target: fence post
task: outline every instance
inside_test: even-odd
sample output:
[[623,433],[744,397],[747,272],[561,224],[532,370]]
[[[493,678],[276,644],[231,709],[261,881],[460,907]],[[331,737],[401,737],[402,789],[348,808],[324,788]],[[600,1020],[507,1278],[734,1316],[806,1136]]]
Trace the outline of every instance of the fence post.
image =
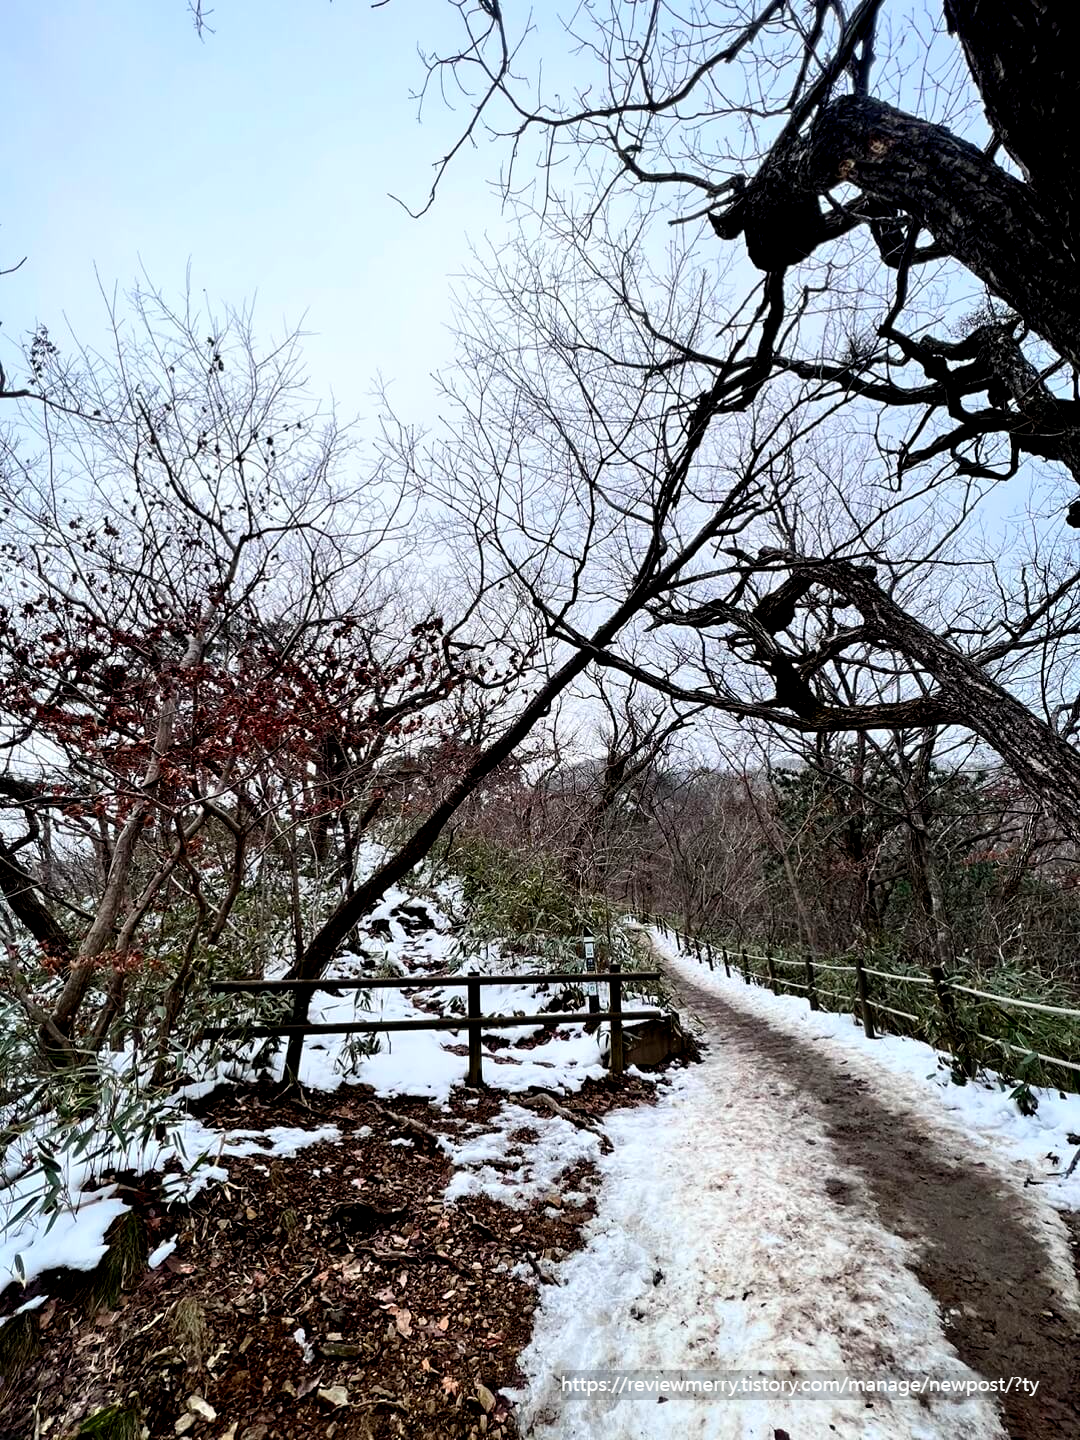
[[944,967],[939,963],[933,963],[929,968],[935,991],[943,1016],[949,1045],[962,1073],[970,1078],[974,1076],[976,1068],[967,1045],[963,1041],[961,1030],[957,1020],[954,998],[950,989]]
[[818,1011],[820,1007],[816,992],[815,975],[812,957],[808,952],[805,957],[805,972],[810,1011]]
[[856,984],[864,1031],[867,1039],[875,1039],[875,1028],[869,998],[869,988],[861,954],[856,951],[855,958]]
[[766,966],[769,982],[770,989],[774,995],[778,995],[777,984],[777,980],[774,962],[772,956],[768,955],[766,958]]
[[481,1038],[482,1032],[479,1022],[481,1011],[480,985],[478,981],[470,979],[467,985],[468,1035],[469,1056],[466,1084],[471,1087],[479,1087],[483,1086]]
[[715,969],[711,943],[706,942],[706,956],[707,962],[711,972]]
[[610,1070],[612,1074],[622,1076],[624,1069],[624,1040],[621,1013],[622,1006],[621,969],[619,962],[613,961],[608,964],[611,977],[609,982],[610,1040]]
[[750,984],[750,976],[745,947],[741,947],[740,952],[740,967],[745,984]]
[[[302,1051],[305,1037],[303,1033],[293,1033],[288,1038],[283,1076],[283,1082],[286,1090],[298,1089]],[[294,990],[293,1007],[290,1021],[292,1025],[305,1025],[308,1020],[310,1004],[313,992],[309,989],[298,989]]]
[[731,974],[727,947],[725,945],[722,949],[722,958],[726,977],[730,980]]

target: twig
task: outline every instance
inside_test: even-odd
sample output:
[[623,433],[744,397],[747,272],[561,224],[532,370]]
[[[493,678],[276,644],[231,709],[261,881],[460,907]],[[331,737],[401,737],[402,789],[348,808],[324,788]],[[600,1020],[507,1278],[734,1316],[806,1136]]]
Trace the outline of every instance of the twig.
[[412,1118],[395,1112],[375,1102],[375,1109],[381,1114],[395,1123],[401,1128],[421,1136],[440,1150],[444,1150],[448,1147],[445,1138],[426,1125]]
[[462,1212],[475,1228],[488,1235],[498,1243],[509,1248],[518,1248],[522,1253],[541,1283],[558,1285],[562,1283],[557,1276],[545,1276],[540,1269],[534,1254],[523,1242],[513,1237],[500,1236],[496,1231],[469,1211],[463,1209]]
[[614,1148],[609,1136],[595,1123],[576,1114],[560,1104],[549,1091],[540,1091],[534,1094],[520,1097],[520,1102],[532,1109],[545,1108],[576,1127],[594,1134],[599,1139],[602,1153],[611,1154]]

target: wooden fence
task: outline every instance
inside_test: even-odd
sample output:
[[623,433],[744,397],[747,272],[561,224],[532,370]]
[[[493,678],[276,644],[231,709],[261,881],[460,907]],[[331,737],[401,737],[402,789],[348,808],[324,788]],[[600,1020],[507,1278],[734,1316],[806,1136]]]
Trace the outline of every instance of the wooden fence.
[[[931,965],[928,973],[883,971],[869,966],[856,953],[851,964],[824,962],[808,955],[798,958],[764,955],[682,934],[660,916],[646,916],[641,922],[672,936],[683,950],[714,971],[719,963],[730,978],[734,966],[746,982],[768,986],[774,994],[794,991],[806,996],[811,1010],[821,1009],[820,999],[833,1000],[857,1014],[867,1038],[875,1039],[878,1029],[890,1026],[879,1017],[892,1017],[916,1029],[916,1036],[949,1051],[962,1073],[972,1076],[977,1068],[970,1043],[972,1038],[1069,1073],[1071,1088],[1080,1090],[1080,1064],[967,1027],[958,1013],[956,996],[965,996],[1007,1012],[1016,1010],[1080,1020],[1080,1010],[997,994],[961,982],[938,965]],[[884,1003],[873,996],[873,981],[930,990],[941,1018],[946,1047],[927,1033],[923,1017]],[[842,974],[854,976],[854,998],[825,987],[819,981],[821,975]],[[788,978],[781,970],[795,970],[802,979]]]
[[[625,1068],[623,1022],[663,1018],[659,1009],[625,1010],[622,1004],[625,981],[658,981],[659,971],[622,971],[618,962],[612,962],[608,972],[543,973],[519,975],[460,975],[430,974],[422,976],[363,978],[325,976],[314,980],[282,979],[277,980],[249,979],[217,982],[210,987],[217,993],[289,993],[309,1000],[313,992],[388,989],[406,990],[435,987],[465,987],[467,994],[467,1014],[402,1020],[378,1020],[323,1023],[303,1022],[207,1027],[203,1037],[244,1041],[256,1038],[305,1036],[316,1034],[389,1033],[413,1031],[468,1030],[469,1055],[466,1083],[471,1086],[483,1085],[481,1036],[483,1029],[545,1026],[608,1021],[610,1038],[609,1069],[620,1076]],[[483,1015],[480,1003],[482,986],[544,984],[553,982],[577,984],[604,982],[609,986],[609,1009],[577,1013],[539,1013],[524,1015]],[[286,1082],[297,1084],[298,1074],[287,1073]]]

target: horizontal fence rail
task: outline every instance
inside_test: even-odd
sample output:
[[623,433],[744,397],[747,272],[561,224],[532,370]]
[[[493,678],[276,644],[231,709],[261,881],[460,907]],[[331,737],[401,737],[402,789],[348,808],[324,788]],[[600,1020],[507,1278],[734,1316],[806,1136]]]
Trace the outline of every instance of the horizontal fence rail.
[[1080,1010],[1053,1006],[1038,1002],[1030,1001],[1019,998],[1004,996],[972,988],[956,982],[950,982],[949,988],[954,991],[985,999],[1002,1006],[1022,1008],[1033,1011],[1069,1017],[1080,1018]]
[[[216,982],[210,988],[218,993],[267,991],[309,992],[388,988],[393,989],[429,988],[445,986],[541,984],[551,982],[560,983],[611,982],[612,973],[578,972],[525,974],[511,976],[438,974],[404,977],[341,978],[329,976],[308,980],[277,979],[273,980],[248,979]],[[657,980],[659,971],[614,972],[623,983],[639,979]]]
[[[457,1031],[468,1028],[476,1019],[467,1015],[382,1021],[308,1022],[301,1024],[255,1025],[247,1027],[207,1027],[202,1033],[205,1038],[262,1037],[297,1034],[342,1034],[446,1030]],[[480,1017],[480,1028],[544,1028],[548,1026],[589,1022],[599,1019],[610,1019],[610,1012],[592,1012],[552,1013],[529,1015],[497,1015]],[[622,1021],[660,1018],[660,1011],[650,1010],[619,1011]]]
[[[942,966],[931,966],[931,974],[884,971],[864,964],[858,955],[852,964],[838,964],[807,957],[800,959],[762,954],[686,935],[661,917],[649,915],[638,923],[650,925],[673,937],[683,950],[714,970],[718,958],[729,978],[735,966],[746,981],[769,987],[775,995],[780,989],[805,991],[812,1010],[819,1009],[819,998],[837,1002],[837,1007],[858,1017],[868,1038],[875,1038],[874,1015],[891,1015],[915,1027],[918,1037],[949,1053],[961,1071],[972,1076],[977,1068],[964,1037],[1040,1062],[1044,1065],[1080,1077],[1080,1063],[998,1036],[989,1035],[957,1011],[957,996],[969,997],[981,1007],[996,1006],[1006,1016],[1015,1011],[1080,1020],[1080,1009],[981,990],[947,974]],[[947,1046],[927,1031],[926,1018],[872,998],[870,980],[933,990],[939,1008]],[[814,981],[818,971],[855,976],[854,995],[818,987]],[[805,982],[790,981],[775,972],[777,966],[804,970]]]
[[[660,971],[624,971],[613,961],[608,972],[583,971],[516,975],[430,975],[401,977],[320,977],[316,979],[249,979],[215,982],[210,988],[217,993],[293,993],[294,1013],[292,1022],[207,1027],[202,1033],[204,1039],[224,1039],[242,1042],[257,1038],[287,1037],[300,1043],[308,1035],[392,1033],[424,1031],[468,1031],[469,1057],[466,1084],[477,1087],[483,1084],[481,1039],[484,1028],[543,1028],[554,1025],[608,1022],[610,1042],[609,1065],[612,1075],[621,1075],[625,1068],[624,1021],[663,1019],[660,1009],[625,1010],[621,1002],[625,984],[660,980]],[[388,989],[403,990],[456,986],[467,989],[467,1013],[457,1016],[435,1016],[412,1019],[326,1022],[309,1022],[306,1017],[312,993]],[[483,1015],[479,1004],[482,986],[519,986],[550,983],[609,984],[609,1009],[564,1013],[543,1012],[517,1015]],[[298,1083],[298,1073],[285,1074],[289,1084]]]

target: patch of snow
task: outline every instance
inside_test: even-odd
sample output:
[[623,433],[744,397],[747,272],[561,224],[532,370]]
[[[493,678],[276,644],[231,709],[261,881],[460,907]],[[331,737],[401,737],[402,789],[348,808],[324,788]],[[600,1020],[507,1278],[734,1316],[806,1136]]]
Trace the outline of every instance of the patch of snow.
[[[263,1155],[289,1157],[308,1145],[338,1140],[341,1132],[333,1125],[307,1131],[291,1127],[272,1127],[265,1131],[239,1130],[220,1132],[191,1119],[176,1124],[165,1138],[106,1150],[93,1164],[68,1152],[62,1158],[63,1203],[48,1213],[38,1206],[23,1221],[9,1222],[0,1235],[0,1291],[15,1280],[27,1283],[51,1269],[93,1270],[108,1250],[103,1238],[110,1224],[130,1207],[115,1196],[115,1186],[93,1189],[95,1178],[106,1165],[146,1174],[178,1161],[181,1169],[164,1175],[161,1188],[168,1203],[187,1202],[209,1184],[227,1179],[228,1170],[215,1162],[223,1156]],[[6,1213],[13,1216],[41,1184],[40,1175],[31,1171],[14,1182],[3,1195]]]
[[[600,1136],[576,1126],[557,1116],[540,1115],[519,1105],[506,1104],[489,1124],[450,1148],[454,1174],[443,1196],[447,1203],[482,1194],[510,1207],[521,1209],[556,1192],[560,1176],[582,1160],[595,1161],[601,1150]],[[527,1129],[538,1137],[534,1140],[514,1140],[514,1132]]]
[[0,1317],[0,1327],[6,1324],[8,1320],[20,1314],[38,1309],[45,1304],[48,1297],[43,1294],[26,1301],[15,1309],[10,1316]]
[[61,1268],[85,1272],[93,1270],[107,1252],[104,1236],[110,1225],[129,1208],[114,1195],[115,1186],[79,1195],[73,1209],[56,1211],[51,1216],[31,1215],[26,1222],[6,1231],[0,1239],[0,1289],[15,1279],[28,1283],[46,1271]]
[[159,1267],[168,1256],[174,1252],[177,1246],[177,1239],[175,1236],[160,1243],[150,1254],[147,1261],[148,1268],[155,1269]]

